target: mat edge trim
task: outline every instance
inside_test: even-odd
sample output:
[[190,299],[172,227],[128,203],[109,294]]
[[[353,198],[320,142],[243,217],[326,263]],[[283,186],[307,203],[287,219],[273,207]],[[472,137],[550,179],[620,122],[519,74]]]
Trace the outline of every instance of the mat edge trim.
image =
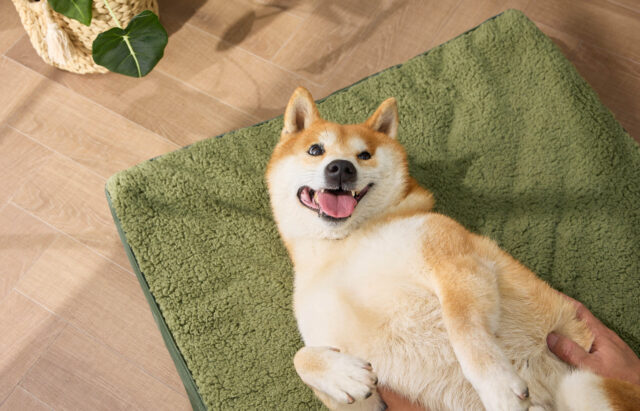
[[177,345],[160,309],[138,264],[137,259],[127,241],[126,236],[112,204],[111,195],[105,186],[105,192],[108,204],[121,241],[123,245],[129,261],[135,273],[147,301],[149,305],[154,319],[161,333],[163,339],[182,381],[193,409],[197,411],[206,411],[207,409],[203,401],[196,384],[183,356]]

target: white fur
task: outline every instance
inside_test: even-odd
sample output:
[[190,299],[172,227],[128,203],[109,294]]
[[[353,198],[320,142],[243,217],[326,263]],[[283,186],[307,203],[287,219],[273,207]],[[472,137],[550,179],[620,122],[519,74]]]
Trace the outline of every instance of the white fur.
[[[351,306],[368,305],[370,301],[380,301],[375,314],[379,318],[385,318],[385,313],[396,308],[389,296],[395,294],[400,298],[409,290],[414,289],[416,285],[399,276],[404,272],[414,272],[416,276],[414,282],[421,282],[419,274],[424,267],[411,265],[413,255],[418,251],[420,233],[412,229],[422,223],[422,218],[399,220],[396,224],[385,226],[381,230],[359,236],[362,242],[352,242],[358,246],[344,248],[344,255],[332,256],[341,264],[326,264],[322,278],[313,275],[315,267],[311,264],[308,272],[304,265],[296,268],[294,303],[301,333],[306,344],[312,346],[320,345],[341,346],[344,335],[349,334],[349,330],[358,327],[357,319],[350,316]],[[294,248],[296,261],[322,261],[327,251],[322,245],[331,246],[332,239],[312,245],[301,239]],[[389,244],[402,245],[404,241],[415,246],[398,249],[394,259],[388,259]],[[398,275],[397,289],[376,286],[387,281],[376,281]],[[342,305],[346,300],[339,297],[345,293],[349,295],[348,306]],[[299,300],[295,298],[303,296],[304,300]]]
[[337,141],[337,137],[335,133],[329,130],[323,130],[323,131],[319,133],[318,139],[321,144],[325,146],[333,145]]
[[351,137],[347,139],[348,143],[348,147],[350,148],[350,152],[360,153],[369,149],[366,144],[360,137],[356,136],[351,136]]
[[299,376],[306,384],[330,396],[336,403],[349,404],[352,400],[361,401],[372,395],[377,377],[367,366],[367,362],[354,356],[334,351],[328,347],[303,347],[304,351],[314,351],[308,354],[316,356],[328,367],[322,370],[303,373]]
[[490,410],[496,410],[513,411],[517,410],[524,411],[528,410],[530,405],[529,401],[524,398],[520,398],[528,389],[527,383],[518,376],[510,366],[502,367],[499,366],[490,368],[484,373],[482,381],[477,381],[473,384],[481,398],[485,407]]
[[587,371],[576,371],[566,376],[562,381],[558,390],[557,403],[558,411],[573,411],[594,410],[607,411],[613,409],[606,396],[602,388],[602,379],[599,377]]

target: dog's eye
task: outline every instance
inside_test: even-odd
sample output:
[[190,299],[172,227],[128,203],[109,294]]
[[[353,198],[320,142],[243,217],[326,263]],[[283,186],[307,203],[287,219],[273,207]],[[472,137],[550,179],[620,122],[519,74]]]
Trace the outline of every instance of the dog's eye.
[[308,154],[312,155],[313,156],[318,156],[323,154],[325,152],[324,151],[323,147],[317,144],[312,144],[308,150]]
[[367,160],[371,158],[371,154],[365,150],[357,155],[358,158],[362,160]]

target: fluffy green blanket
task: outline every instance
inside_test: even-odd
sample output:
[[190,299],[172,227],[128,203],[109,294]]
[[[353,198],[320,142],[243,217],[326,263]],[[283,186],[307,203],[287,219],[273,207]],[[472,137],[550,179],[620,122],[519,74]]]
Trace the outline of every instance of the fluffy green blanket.
[[[629,343],[636,352],[640,352],[640,150],[556,46],[519,11],[508,11],[473,30],[402,65],[388,69],[330,96],[319,104],[320,113],[329,120],[350,123],[364,121],[384,98],[396,96],[400,111],[399,139],[408,150],[412,175],[435,194],[437,210],[455,218],[471,230],[489,236],[558,289],[582,301]],[[125,246],[196,409],[306,409],[319,407],[311,392],[298,380],[290,359],[301,345],[291,308],[292,268],[273,221],[263,175],[268,158],[280,134],[282,117],[198,143],[116,174],[107,183],[107,194]]]

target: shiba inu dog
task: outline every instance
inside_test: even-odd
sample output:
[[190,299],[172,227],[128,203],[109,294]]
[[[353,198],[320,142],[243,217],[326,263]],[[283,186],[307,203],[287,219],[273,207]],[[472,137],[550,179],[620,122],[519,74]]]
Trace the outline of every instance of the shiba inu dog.
[[330,409],[379,410],[386,408],[375,388],[378,382],[432,410],[614,409],[600,377],[586,372],[574,372],[548,350],[544,339],[552,331],[568,336],[588,351],[594,338],[586,326],[576,318],[575,307],[488,238],[472,233],[448,217],[432,212],[433,196],[408,175],[407,155],[397,140],[398,114],[394,98],[384,101],[368,120],[361,124],[341,125],[322,120],[308,90],[299,87],[292,95],[285,112],[281,138],[268,165],[266,177],[275,221],[295,267],[294,311],[305,346],[295,355],[294,364],[300,377]]

